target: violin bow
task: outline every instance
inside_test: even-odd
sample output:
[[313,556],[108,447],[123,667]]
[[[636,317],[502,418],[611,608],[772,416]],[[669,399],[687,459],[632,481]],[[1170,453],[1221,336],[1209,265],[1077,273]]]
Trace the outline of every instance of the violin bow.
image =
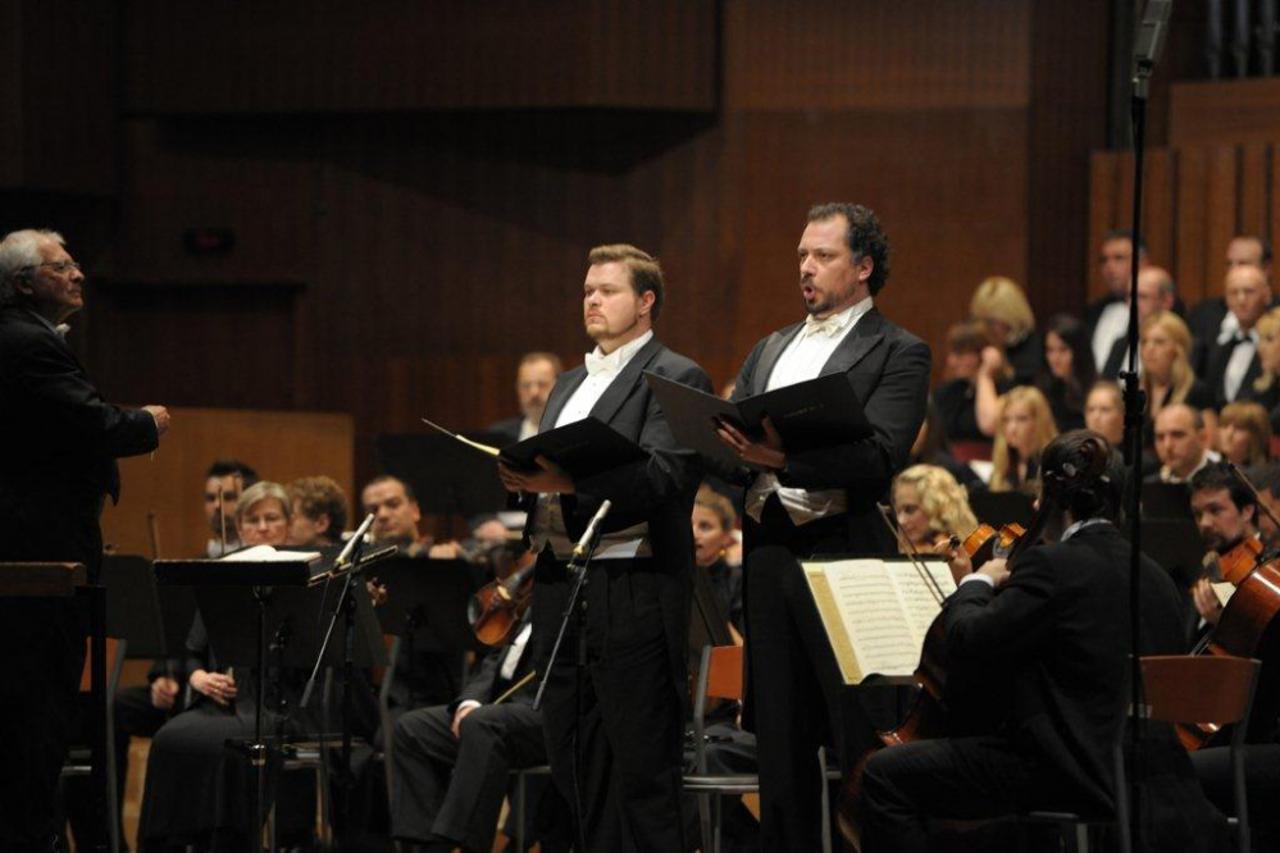
[[913,566],[924,582],[940,607],[945,600],[946,595],[938,581],[923,563],[917,550],[914,545],[900,528],[891,521],[889,507],[881,503],[876,503],[882,520],[896,539]]

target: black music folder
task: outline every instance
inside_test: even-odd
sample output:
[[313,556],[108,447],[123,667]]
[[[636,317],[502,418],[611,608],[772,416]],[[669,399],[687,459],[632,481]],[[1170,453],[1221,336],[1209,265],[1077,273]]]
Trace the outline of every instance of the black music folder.
[[716,437],[715,419],[728,420],[755,438],[763,435],[762,421],[767,415],[783,440],[784,446],[803,447],[820,447],[855,441],[871,434],[871,427],[865,416],[862,405],[844,373],[831,374],[732,402],[651,372],[645,372],[645,378],[663,409],[675,438],[680,444],[733,468],[745,463]]
[[598,419],[590,417],[538,434],[502,449],[500,456],[501,461],[515,468],[533,470],[538,468],[536,457],[542,455],[558,465],[575,478],[596,474],[633,462],[647,459],[648,453],[638,445]]
[[[507,495],[490,457],[467,447],[450,434],[381,434],[375,437],[375,455],[379,471],[397,476],[412,486],[424,513],[445,515],[456,514],[466,517],[504,510],[507,505]],[[492,433],[469,434],[469,439],[483,445],[490,445],[502,441],[502,437]]]

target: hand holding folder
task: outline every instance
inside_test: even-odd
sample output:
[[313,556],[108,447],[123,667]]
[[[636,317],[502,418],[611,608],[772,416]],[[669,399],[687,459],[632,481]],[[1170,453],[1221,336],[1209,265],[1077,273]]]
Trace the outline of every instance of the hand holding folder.
[[537,457],[543,457],[575,479],[603,472],[648,457],[648,453],[638,445],[596,418],[588,417],[582,420],[540,433],[510,446],[500,449],[466,439],[424,418],[424,422],[479,452],[490,456],[512,469],[530,473],[542,470]]

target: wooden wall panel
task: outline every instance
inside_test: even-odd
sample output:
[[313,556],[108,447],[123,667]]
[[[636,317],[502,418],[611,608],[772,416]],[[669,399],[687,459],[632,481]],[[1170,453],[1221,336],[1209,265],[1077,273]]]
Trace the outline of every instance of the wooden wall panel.
[[1237,221],[1241,233],[1266,234],[1268,219],[1266,206],[1269,163],[1269,145],[1265,142],[1251,142],[1242,144],[1240,150],[1241,159],[1239,181],[1239,209]]
[[606,107],[710,111],[715,105],[717,43],[716,4],[710,0],[517,0],[500,3],[475,3],[464,0],[372,0],[357,5],[339,0],[283,0],[271,3],[211,2],[181,5],[160,0],[141,0],[124,6],[125,100],[127,111],[140,114],[363,112],[459,108]]
[[23,170],[23,80],[22,67],[23,55],[21,34],[22,3],[14,2],[0,3],[0,115],[7,117],[0,124],[0,187],[21,186]]
[[856,0],[821,0],[800,4],[758,0],[725,3],[725,104],[728,109],[954,109],[968,107],[1020,107],[1029,103],[1031,4],[997,0],[940,0],[924,5]]
[[1176,146],[1217,142],[1268,141],[1280,137],[1280,77],[1186,82],[1172,86],[1170,110],[1169,144]]
[[[104,541],[121,553],[152,555],[147,519],[148,511],[156,514],[161,558],[176,558],[202,555],[209,533],[203,515],[204,474],[213,459],[231,457],[241,459],[254,467],[262,478],[286,484],[297,477],[323,474],[333,477],[352,500],[354,496],[353,431],[351,416],[343,414],[187,408],[171,409],[172,425],[155,454],[121,460],[122,492],[119,506],[108,506],[102,519]],[[352,507],[352,517],[359,511]]]

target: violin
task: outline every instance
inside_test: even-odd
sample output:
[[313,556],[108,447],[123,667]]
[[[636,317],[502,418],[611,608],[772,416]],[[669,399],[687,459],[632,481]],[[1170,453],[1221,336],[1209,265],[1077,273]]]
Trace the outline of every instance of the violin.
[[1255,568],[1264,547],[1258,538],[1251,536],[1247,536],[1234,546],[1218,556],[1218,564],[1223,579],[1238,587]]
[[1013,523],[1004,525],[998,530],[987,524],[981,522],[962,542],[964,552],[969,558],[975,571],[991,559],[997,557],[1008,558],[1014,549],[1028,531],[1021,524]]
[[506,643],[522,620],[532,601],[536,560],[533,551],[528,551],[517,560],[516,568],[507,578],[491,581],[475,593],[468,605],[468,618],[478,641],[489,646],[499,646]]

